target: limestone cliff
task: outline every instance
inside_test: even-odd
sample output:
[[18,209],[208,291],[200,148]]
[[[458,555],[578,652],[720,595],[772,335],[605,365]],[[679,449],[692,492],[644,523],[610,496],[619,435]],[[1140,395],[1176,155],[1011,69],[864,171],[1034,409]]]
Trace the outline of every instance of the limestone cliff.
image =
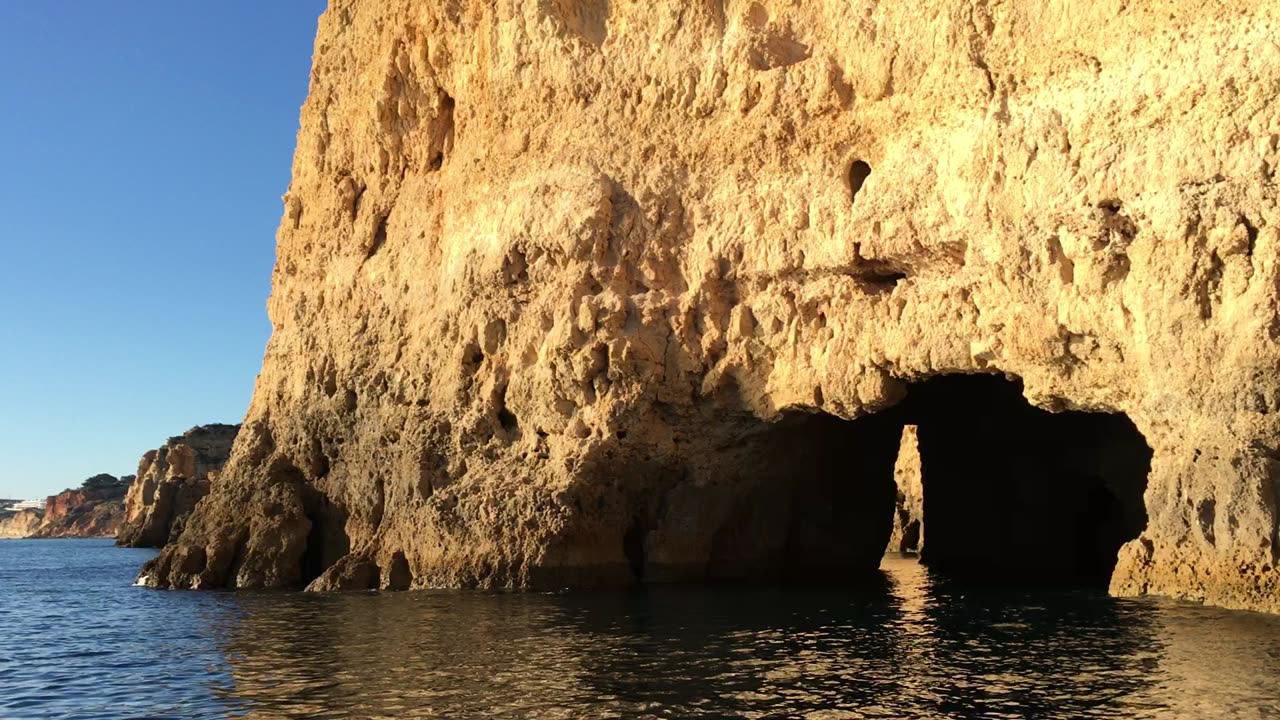
[[[903,423],[932,419],[983,447],[984,456],[919,423],[931,554],[965,542],[964,517],[934,521],[957,504],[930,501],[952,481],[931,451],[972,466],[1010,452],[1000,477],[1044,477],[1024,489],[1027,507],[1056,516],[1051,527],[1104,526],[1113,593],[1157,593],[1280,612],[1276,487],[1280,477],[1280,208],[1275,181],[1280,133],[1280,4],[1250,0],[847,1],[695,0],[690,2],[334,0],[322,19],[282,224],[269,310],[274,330],[245,424],[219,482],[144,577],[159,587],[559,586],[790,573],[837,575],[873,571],[892,531],[894,458]],[[1015,379],[1014,394],[1063,417],[967,425],[964,406],[931,379],[981,374]],[[1088,494],[1058,498],[1082,478]]]
[[238,425],[214,424],[192,428],[182,435],[169,438],[163,447],[146,452],[140,460],[136,480],[130,488],[125,500],[125,520],[117,538],[118,545],[136,547],[159,547],[178,537],[196,504],[209,492],[211,483],[228,459],[233,441],[239,429]]
[[47,498],[45,510],[40,525],[28,536],[39,538],[86,538],[115,537],[124,519],[124,497],[134,478],[130,476],[119,478],[105,474],[100,474],[84,481],[80,488],[67,490]]
[[28,509],[0,515],[0,538],[11,539],[30,537],[39,527],[43,516],[42,511]]

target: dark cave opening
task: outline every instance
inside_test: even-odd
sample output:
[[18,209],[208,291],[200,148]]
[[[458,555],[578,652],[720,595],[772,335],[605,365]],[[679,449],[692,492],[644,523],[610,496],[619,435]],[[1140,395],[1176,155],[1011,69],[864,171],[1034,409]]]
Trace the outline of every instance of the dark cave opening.
[[346,513],[318,490],[305,485],[302,492],[304,511],[311,524],[300,564],[301,584],[305,586],[316,579],[350,551],[350,542],[345,529]]
[[[920,560],[948,581],[1016,586],[1106,587],[1122,544],[1137,537],[1147,524],[1143,498],[1152,452],[1132,422],[1122,414],[1044,411],[1026,402],[1020,382],[993,375],[944,375],[908,385],[906,397],[894,407],[850,421],[819,413],[794,413],[771,425],[763,423],[703,460],[693,477],[712,478],[668,495],[663,511],[635,523],[622,539],[627,559],[637,580],[659,582],[670,579],[761,580],[809,583],[845,583],[873,579],[894,528],[899,494],[894,472],[905,425],[916,425],[923,522],[904,524],[903,544],[923,543]],[[690,534],[682,529],[694,522],[712,527],[696,576],[661,566],[681,558],[690,559]]]
[[920,561],[949,578],[986,584],[1106,587],[1115,564],[1120,546],[1139,535],[1147,521],[1143,497],[1153,452],[1132,422],[1122,414],[1079,412],[1053,413],[1034,407],[1023,398],[1021,384],[998,376],[948,375],[910,385],[907,398],[890,412],[917,426],[923,494],[923,547]]
[[386,572],[386,578],[384,584],[386,590],[393,591],[402,591],[410,589],[413,583],[413,576],[411,568],[406,556],[402,551],[398,551],[393,554],[391,562]]
[[794,414],[756,434],[714,459],[712,465],[731,480],[722,491],[728,502],[711,539],[706,568],[707,580],[773,580],[808,583],[843,583],[874,575],[889,532],[896,489],[892,476],[900,430],[894,417],[874,415],[850,421],[824,414]]
[[851,200],[855,200],[871,173],[871,168],[869,164],[862,160],[856,160],[850,165],[849,177],[851,196]]

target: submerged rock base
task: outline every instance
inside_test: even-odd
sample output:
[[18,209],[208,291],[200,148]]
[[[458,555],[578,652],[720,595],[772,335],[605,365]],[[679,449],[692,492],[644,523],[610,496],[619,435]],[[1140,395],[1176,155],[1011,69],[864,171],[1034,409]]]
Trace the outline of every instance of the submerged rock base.
[[[930,403],[920,424],[928,562],[962,570],[992,557],[981,546],[1029,541],[1018,565],[1097,576],[1111,563],[1089,547],[1124,542],[1110,580],[1113,593],[1169,595],[1278,612],[1276,483],[1280,480],[1280,209],[1275,182],[1280,126],[1280,5],[1255,2],[835,2],[455,2],[334,0],[323,17],[283,221],[269,309],[274,329],[247,419],[219,481],[144,576],[155,587],[555,587],[737,577],[843,578],[873,571],[893,529],[895,458],[912,402],[940,376],[994,375],[949,408]],[[998,412],[985,433],[969,416],[1015,395],[1046,411],[1089,411],[1021,424]],[[967,476],[931,471],[930,452],[959,460]],[[1073,481],[1097,492],[1057,497]]]

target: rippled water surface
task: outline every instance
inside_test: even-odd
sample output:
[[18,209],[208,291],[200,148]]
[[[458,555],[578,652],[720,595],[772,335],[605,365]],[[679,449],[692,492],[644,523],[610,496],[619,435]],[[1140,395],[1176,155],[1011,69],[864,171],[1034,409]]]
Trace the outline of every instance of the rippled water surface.
[[908,559],[886,558],[884,587],[858,591],[724,588],[663,590],[620,594],[515,594],[431,593],[320,595],[158,592],[130,586],[137,568],[151,552],[113,548],[109,541],[1,541],[0,546],[0,718],[426,718],[442,717],[631,718],[744,717],[873,718],[1249,718],[1280,717],[1280,618],[1156,601],[1117,601],[1098,594],[979,592],[949,588]]

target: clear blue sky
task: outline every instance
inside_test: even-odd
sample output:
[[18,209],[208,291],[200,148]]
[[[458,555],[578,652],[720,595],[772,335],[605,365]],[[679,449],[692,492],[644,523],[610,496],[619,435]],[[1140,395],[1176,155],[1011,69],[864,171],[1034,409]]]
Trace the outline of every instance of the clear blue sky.
[[197,424],[242,420],[270,329],[265,310],[274,256],[274,232],[281,215],[301,105],[306,95],[314,33],[324,0],[223,0],[197,3],[166,0],[17,0],[0,2],[0,319],[0,497],[44,497],[100,472],[131,474],[142,452]]

